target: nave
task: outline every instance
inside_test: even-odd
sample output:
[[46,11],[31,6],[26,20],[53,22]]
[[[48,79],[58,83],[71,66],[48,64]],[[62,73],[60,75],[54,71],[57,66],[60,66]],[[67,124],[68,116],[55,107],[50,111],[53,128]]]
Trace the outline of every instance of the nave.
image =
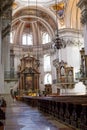
[[4,130],[72,130],[74,129],[67,127],[69,126],[66,126],[63,124],[57,121],[52,117],[42,113],[36,108],[28,106],[28,105],[21,102],[16,101],[14,102],[9,103],[9,106],[7,103],[6,114],[6,118],[4,128]]

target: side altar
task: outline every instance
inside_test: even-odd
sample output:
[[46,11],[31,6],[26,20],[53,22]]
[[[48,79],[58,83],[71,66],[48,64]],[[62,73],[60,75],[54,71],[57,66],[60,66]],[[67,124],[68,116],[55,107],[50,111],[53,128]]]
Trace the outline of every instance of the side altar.
[[39,69],[39,61],[35,58],[32,56],[28,54],[24,56],[20,59],[21,62],[19,66],[18,67],[19,84],[19,89],[22,94],[25,94],[31,96],[36,96],[37,93],[39,89],[39,74],[40,76]]

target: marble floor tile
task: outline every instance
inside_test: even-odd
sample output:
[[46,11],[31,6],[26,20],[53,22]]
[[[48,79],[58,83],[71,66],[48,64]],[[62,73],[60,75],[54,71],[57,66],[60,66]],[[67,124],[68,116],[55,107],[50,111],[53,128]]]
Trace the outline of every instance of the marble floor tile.
[[26,104],[22,103],[23,102],[19,102],[15,101],[17,102],[11,103],[8,107],[7,105],[6,112],[6,118],[4,128],[4,130],[72,130],[72,129],[65,125],[57,121],[52,117],[45,114],[45,115],[42,113],[36,108],[31,107]]

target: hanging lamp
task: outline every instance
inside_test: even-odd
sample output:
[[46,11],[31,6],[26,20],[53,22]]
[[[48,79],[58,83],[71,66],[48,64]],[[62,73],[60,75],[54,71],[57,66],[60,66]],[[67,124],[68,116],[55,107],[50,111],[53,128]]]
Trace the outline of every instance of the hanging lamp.
[[55,0],[55,5],[56,19],[56,29],[55,36],[53,40],[54,45],[54,49],[57,49],[58,50],[62,48],[65,48],[66,46],[63,41],[64,40],[59,37],[58,23],[58,19],[57,14],[58,16],[57,12],[58,14],[58,3],[60,3],[56,1],[58,0]]

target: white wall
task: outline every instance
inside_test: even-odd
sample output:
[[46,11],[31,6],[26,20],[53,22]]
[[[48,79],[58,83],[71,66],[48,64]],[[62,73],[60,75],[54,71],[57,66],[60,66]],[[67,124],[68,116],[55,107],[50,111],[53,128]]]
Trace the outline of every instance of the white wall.
[[4,86],[5,84],[4,91],[5,89],[5,94],[10,94],[10,90],[13,86],[14,88],[14,84],[15,85],[17,81],[10,81],[6,82],[5,80]]

